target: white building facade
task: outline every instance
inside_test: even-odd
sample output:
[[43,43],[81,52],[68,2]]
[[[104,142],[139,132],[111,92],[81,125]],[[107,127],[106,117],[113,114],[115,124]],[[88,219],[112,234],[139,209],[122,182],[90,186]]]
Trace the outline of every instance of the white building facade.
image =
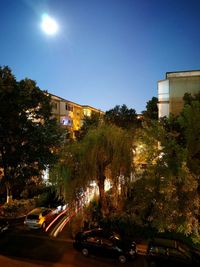
[[193,95],[197,94],[200,90],[200,70],[195,70],[193,71],[187,71],[171,72],[167,72],[166,75],[166,79],[164,80],[158,81],[158,114],[159,118],[164,117],[164,116],[168,117],[170,113],[177,115],[182,111],[184,103],[183,101],[183,97],[185,93],[190,93]]

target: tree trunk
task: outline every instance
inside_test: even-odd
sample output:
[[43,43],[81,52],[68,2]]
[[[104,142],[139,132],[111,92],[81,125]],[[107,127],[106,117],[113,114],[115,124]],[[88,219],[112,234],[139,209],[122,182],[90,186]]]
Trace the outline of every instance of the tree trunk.
[[7,201],[5,201],[9,204],[13,203],[12,202],[12,197],[11,188],[9,183],[6,183],[6,187],[7,197]]
[[100,178],[99,176],[98,184],[99,190],[99,199],[101,214],[104,218],[108,212],[106,197],[104,187],[104,183],[106,178],[103,174]]

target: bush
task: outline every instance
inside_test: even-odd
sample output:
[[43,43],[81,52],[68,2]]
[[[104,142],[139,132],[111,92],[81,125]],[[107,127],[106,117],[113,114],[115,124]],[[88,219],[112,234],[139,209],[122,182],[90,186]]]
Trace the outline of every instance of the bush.
[[13,200],[11,204],[5,203],[5,204],[1,206],[0,212],[0,216],[3,217],[18,217],[26,215],[27,213],[35,207],[35,202],[33,199],[27,200],[22,199],[20,200]]

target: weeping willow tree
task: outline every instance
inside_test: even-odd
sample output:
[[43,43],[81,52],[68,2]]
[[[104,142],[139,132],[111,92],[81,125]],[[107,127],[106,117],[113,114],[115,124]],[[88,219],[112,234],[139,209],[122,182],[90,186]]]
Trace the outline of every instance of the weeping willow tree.
[[61,163],[63,162],[60,162],[52,168],[50,169],[49,174],[49,180],[50,184],[54,187],[57,193],[57,194],[60,198],[64,198],[67,203],[67,190],[68,186],[67,185],[69,181],[70,173],[69,175],[69,170],[66,166]]
[[116,203],[118,198],[118,188],[121,177],[123,181],[121,186],[125,186],[125,180],[130,176],[132,165],[132,139],[127,131],[113,125],[102,124],[95,128],[90,128],[82,140],[67,144],[66,145],[60,160],[59,164],[57,164],[51,172],[50,177],[50,181],[54,183],[57,188],[64,195],[66,200],[71,199],[76,196],[76,192],[86,189],[86,187],[90,185],[91,181],[96,181],[99,191],[99,203],[102,215],[105,216],[108,212],[108,204],[106,200],[105,190],[104,187],[106,178],[109,178],[112,182],[115,194]]
[[49,180],[50,184],[54,187],[57,192],[58,196],[65,199],[66,203],[70,203],[73,199],[77,186],[78,188],[80,183],[79,179],[74,178],[79,176],[75,173],[77,172],[77,167],[79,163],[79,154],[78,143],[68,142],[64,145],[62,152],[61,152],[59,161],[49,170]]
[[112,181],[114,185],[117,185],[120,176],[126,177],[130,175],[132,160],[131,139],[129,134],[124,130],[113,125],[109,125],[103,124],[94,129],[89,130],[88,132],[81,142],[77,144],[79,151],[79,176],[82,182],[87,183],[95,180],[98,186],[99,190],[99,202],[101,209],[103,217],[108,211],[104,187],[107,174],[109,173],[109,177]]

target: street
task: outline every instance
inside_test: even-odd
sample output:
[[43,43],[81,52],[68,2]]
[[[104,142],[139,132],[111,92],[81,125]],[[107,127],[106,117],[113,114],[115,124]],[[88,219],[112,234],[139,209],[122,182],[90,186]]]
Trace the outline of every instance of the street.
[[[53,237],[48,233],[41,230],[32,230],[28,229],[22,225],[19,225],[18,227],[7,233],[1,237],[0,242],[0,266],[7,267],[15,266],[24,267],[33,267],[48,266],[63,267],[61,266],[70,267],[80,267],[90,267],[97,266],[95,267],[122,266],[117,261],[112,259],[102,258],[92,256],[88,257],[83,256],[81,253],[76,251],[73,247],[72,240],[65,236],[67,231],[65,226],[62,232],[57,238]],[[136,260],[127,263],[123,266],[146,267],[147,265],[143,256],[138,256]]]

